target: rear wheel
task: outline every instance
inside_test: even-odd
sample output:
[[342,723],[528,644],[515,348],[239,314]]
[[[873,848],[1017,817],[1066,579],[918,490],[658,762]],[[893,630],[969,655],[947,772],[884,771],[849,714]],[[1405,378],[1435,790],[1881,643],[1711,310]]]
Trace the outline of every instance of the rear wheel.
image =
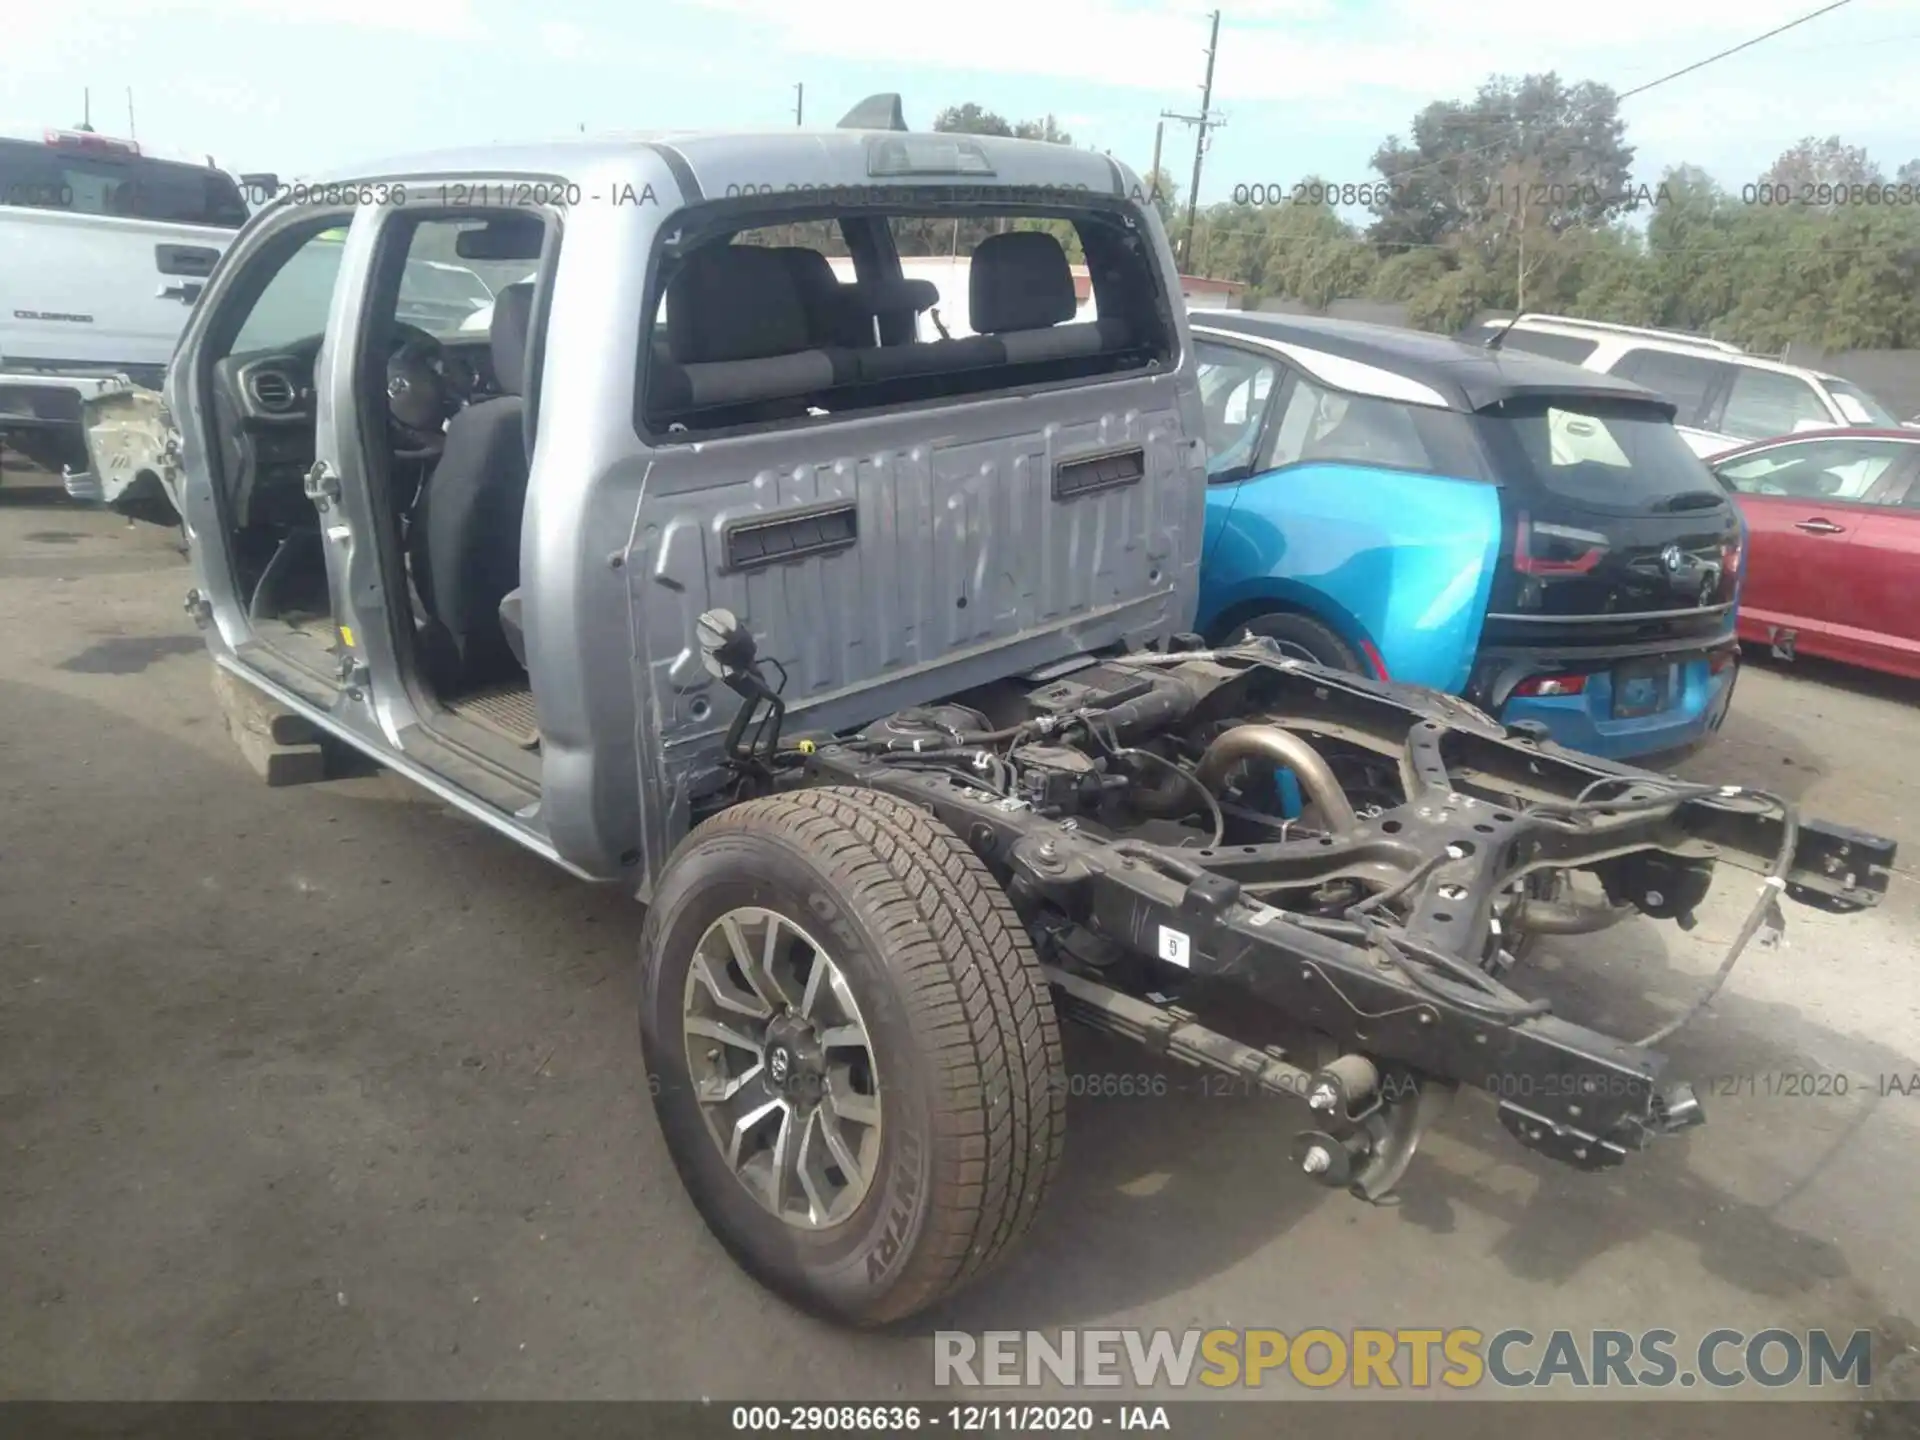
[[1369,672],[1356,650],[1334,631],[1316,619],[1295,612],[1270,612],[1250,618],[1234,630],[1235,637],[1244,630],[1271,639],[1284,654],[1332,669],[1364,674]]
[[824,788],[748,802],[712,818],[684,842],[662,879],[643,934],[642,1042],[657,1114],[680,1175],[710,1229],[753,1277],[802,1308],[859,1324],[885,1323],[912,1314],[977,1278],[1028,1229],[1059,1161],[1064,1133],[1063,1057],[1050,995],[1033,950],[1008,899],[976,856],[927,813],[880,792]]

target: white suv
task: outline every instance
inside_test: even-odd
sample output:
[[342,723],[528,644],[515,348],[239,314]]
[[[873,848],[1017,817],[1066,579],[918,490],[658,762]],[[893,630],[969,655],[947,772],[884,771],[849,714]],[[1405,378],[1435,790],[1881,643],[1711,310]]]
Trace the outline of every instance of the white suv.
[[[1676,424],[1695,453],[1707,458],[1751,441],[1807,430],[1846,427],[1899,428],[1899,421],[1868,392],[1844,378],[1748,354],[1732,343],[1677,332],[1531,313],[1516,320],[1500,342],[1501,348],[1540,354],[1631,380],[1664,396],[1677,407]],[[1507,326],[1505,320],[1482,321],[1459,338],[1482,344]]]

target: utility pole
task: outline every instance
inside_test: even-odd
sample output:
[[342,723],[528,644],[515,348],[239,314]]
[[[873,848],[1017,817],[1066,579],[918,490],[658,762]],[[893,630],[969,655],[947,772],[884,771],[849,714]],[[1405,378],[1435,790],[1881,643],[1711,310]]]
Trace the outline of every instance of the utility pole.
[[90,87],[83,87],[83,118],[79,128],[80,132],[93,133],[94,128],[90,121]]
[[1211,30],[1200,111],[1197,115],[1185,115],[1170,111],[1162,111],[1163,119],[1173,119],[1196,127],[1196,148],[1186,216],[1181,258],[1182,267],[1191,273],[1193,238],[1196,218],[1197,196],[1209,131],[1225,125],[1225,118],[1217,118],[1211,108],[1211,95],[1221,15],[1217,9],[1211,16]]
[[1156,130],[1151,169],[1149,178],[1150,188],[1154,193],[1148,196],[1150,202],[1157,198],[1157,186],[1160,173],[1165,120],[1163,119],[1156,123]]
[[137,141],[137,131],[135,125],[133,94],[130,85],[126,90],[128,117],[128,139]]
[[800,82],[795,85],[796,94],[795,121],[797,127],[802,126],[803,120],[804,83]]

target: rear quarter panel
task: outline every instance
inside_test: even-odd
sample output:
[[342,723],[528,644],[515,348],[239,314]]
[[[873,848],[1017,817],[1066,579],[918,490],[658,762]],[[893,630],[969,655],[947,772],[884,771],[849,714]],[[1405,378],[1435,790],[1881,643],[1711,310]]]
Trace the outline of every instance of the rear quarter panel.
[[1200,627],[1211,636],[1265,609],[1292,608],[1314,615],[1356,645],[1365,640],[1377,648],[1392,678],[1458,692],[1467,681],[1484,620],[1501,536],[1499,491],[1483,482],[1342,464],[1308,464],[1209,489],[1210,542],[1201,586]]

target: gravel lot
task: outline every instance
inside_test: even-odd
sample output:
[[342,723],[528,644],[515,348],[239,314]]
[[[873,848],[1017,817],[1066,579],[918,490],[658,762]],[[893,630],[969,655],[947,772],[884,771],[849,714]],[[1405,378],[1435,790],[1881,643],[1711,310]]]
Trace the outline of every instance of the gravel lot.
[[[0,494],[0,1397],[891,1397],[931,1390],[930,1331],[1101,1325],[1666,1327],[1692,1337],[1714,1327],[1875,1329],[1882,1376],[1918,1395],[1915,1313],[1920,1313],[1920,1095],[1880,1094],[1879,1077],[1920,1074],[1918,687],[1822,667],[1748,669],[1726,735],[1687,772],[1771,784],[1820,814],[1901,837],[1906,871],[1879,913],[1841,921],[1793,908],[1784,949],[1748,955],[1711,1014],[1670,1046],[1677,1069],[1734,1092],[1708,1098],[1709,1125],[1600,1177],[1576,1174],[1519,1150],[1482,1103],[1462,1103],[1423,1149],[1399,1209],[1369,1209],[1292,1174],[1284,1150],[1297,1121],[1273,1102],[1200,1097],[1075,1101],[1066,1178],[1020,1257],[980,1288],[904,1333],[847,1335],[790,1313],[744,1279],[704,1231],[670,1169],[641,1084],[632,993],[638,909],[619,893],[584,886],[383,774],[276,792],[252,781],[216,715],[203,648],[180,610],[188,574],[167,533],[80,510],[11,476]],[[1694,935],[1646,921],[1544,953],[1553,985],[1602,1027],[1639,1033],[1690,997],[1752,893],[1738,876],[1721,881]],[[1132,1052],[1078,1035],[1069,1054],[1087,1069],[1139,1072]],[[1783,1096],[1768,1076],[1845,1075],[1846,1095]]]

